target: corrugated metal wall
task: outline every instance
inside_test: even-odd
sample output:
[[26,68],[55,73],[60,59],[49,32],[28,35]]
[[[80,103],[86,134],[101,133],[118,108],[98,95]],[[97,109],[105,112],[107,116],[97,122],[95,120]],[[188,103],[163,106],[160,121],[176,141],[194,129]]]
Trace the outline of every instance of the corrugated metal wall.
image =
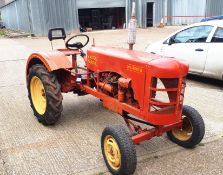
[[[126,7],[126,18],[128,23],[131,13],[132,0],[86,0],[16,0],[0,9],[2,16],[4,22],[7,28],[23,31],[34,34],[40,36],[46,36],[49,28],[56,27],[64,27],[68,33],[73,32],[79,28],[78,13],[78,8],[98,8],[121,7]],[[138,26],[144,28],[146,27],[147,9],[147,2],[154,2],[153,25],[158,26],[162,17],[165,16],[208,16],[223,15],[223,0],[155,0],[136,0],[136,14],[138,22]],[[168,20],[168,23],[173,25],[184,24],[189,24],[200,21],[202,17],[200,18],[173,18]]]
[[30,32],[30,27],[29,23],[28,14],[26,13],[27,9],[27,4],[26,0],[18,0],[20,1],[16,1],[8,5],[1,9],[2,18],[7,28],[14,29],[14,30],[18,30],[26,32]]
[[61,27],[65,28],[66,32],[70,33],[75,31],[73,30],[77,30],[79,26],[78,21],[76,7],[76,0],[62,0],[64,1],[58,0],[30,0],[29,7],[32,24],[32,33],[39,35],[47,35],[48,29],[51,28],[57,27]]
[[1,7],[2,18],[5,23],[6,27],[11,29],[28,32],[29,33],[33,33],[38,36],[46,36],[49,28],[58,27],[64,27],[67,33],[73,32],[79,28],[78,19],[76,8],[76,0],[38,0],[18,0],[14,2],[2,8]]
[[[146,27],[147,13],[147,3],[152,2],[154,3],[154,8],[153,17],[154,15],[153,24],[154,26],[158,26],[162,17],[166,15],[166,12],[167,0],[137,0],[136,3],[136,14],[138,25],[138,27],[142,27],[144,28]],[[133,0],[126,0],[127,14],[127,19],[129,19],[131,15],[131,11],[132,5],[131,5]]]
[[166,0],[142,0],[142,27],[146,27],[147,11],[147,4],[148,2],[152,2],[154,3],[153,20],[153,26],[158,26],[160,23],[162,17],[165,16],[166,8]]
[[[206,2],[206,0],[168,0],[168,16],[205,16]],[[183,24],[189,24],[193,23],[198,22],[202,19],[202,17],[198,18],[192,17],[194,18],[185,17],[187,18],[172,18],[169,20],[167,21],[174,25]]]
[[118,7],[125,7],[126,5],[126,0],[77,0],[77,7],[78,9],[89,8],[103,8]]
[[0,0],[0,7],[1,7],[5,5],[5,0]]
[[223,15],[223,0],[207,0],[206,16],[214,16]]
[[15,8],[17,13],[17,19],[16,19],[18,22],[18,30],[22,31],[29,32],[31,28],[31,22],[30,22],[28,13],[26,13],[28,10],[28,4],[26,0],[19,0],[21,1],[17,1],[13,4],[15,4]]
[[[131,16],[132,2],[132,0],[126,0],[126,10],[125,8],[126,16],[126,25],[128,23]],[[138,10],[136,10],[137,15],[138,14]],[[136,3],[136,7],[137,7],[138,3]]]

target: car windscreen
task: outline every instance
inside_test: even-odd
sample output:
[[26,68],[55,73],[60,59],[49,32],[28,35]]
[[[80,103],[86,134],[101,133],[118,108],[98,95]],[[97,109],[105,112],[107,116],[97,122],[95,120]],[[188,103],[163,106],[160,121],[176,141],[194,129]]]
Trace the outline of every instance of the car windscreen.
[[205,25],[203,26],[197,26],[186,29],[176,34],[174,39],[174,43],[182,43],[199,42],[206,42],[207,39],[209,35],[213,28],[213,26]]
[[223,42],[223,28],[218,27],[216,31],[215,32],[215,33],[212,38],[211,42]]

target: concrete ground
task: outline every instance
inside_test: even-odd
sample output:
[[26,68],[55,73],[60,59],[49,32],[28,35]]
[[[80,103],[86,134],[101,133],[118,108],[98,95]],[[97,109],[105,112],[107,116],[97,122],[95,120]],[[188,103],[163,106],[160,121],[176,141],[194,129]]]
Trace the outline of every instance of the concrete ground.
[[[37,174],[46,175],[89,175],[109,174],[103,160],[100,147],[100,137],[103,130],[106,126],[114,124],[125,124],[118,115],[107,110],[102,107],[102,103],[97,99],[89,95],[78,97],[72,93],[64,94],[63,106],[64,106],[62,117],[56,125],[52,127],[46,127],[38,123],[33,114],[28,101],[25,80],[25,66],[28,55],[34,51],[43,50],[50,50],[50,45],[46,38],[27,38],[23,39],[0,39],[0,113],[0,174],[5,175],[12,175],[16,174],[23,175]],[[189,76],[188,81],[185,99],[185,103],[194,107],[200,112],[204,119],[206,126],[206,132],[205,137],[201,144],[192,150],[182,148],[172,143],[164,136],[150,140],[136,146],[138,162],[136,175],[159,174],[182,174],[187,175],[196,174],[223,174],[223,153],[222,149],[223,141],[223,117],[222,113],[223,93],[222,82],[193,76]],[[126,47],[126,31],[110,31],[89,33],[90,37],[96,39],[96,45],[104,45]],[[153,28],[144,30],[139,28],[137,35],[137,43],[134,48],[138,50],[143,50],[147,44],[164,37],[178,28],[172,28],[161,29]],[[55,47],[63,47],[63,41],[55,41]]]

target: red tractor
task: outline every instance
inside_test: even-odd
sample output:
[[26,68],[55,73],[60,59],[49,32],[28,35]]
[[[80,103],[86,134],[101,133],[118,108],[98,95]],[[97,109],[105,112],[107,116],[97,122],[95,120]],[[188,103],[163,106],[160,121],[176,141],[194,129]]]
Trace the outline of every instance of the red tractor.
[[[141,142],[166,133],[170,140],[179,145],[188,148],[192,148],[198,144],[203,138],[205,132],[205,128],[203,120],[200,114],[192,107],[183,105],[185,86],[186,88],[186,76],[188,73],[188,65],[170,58],[161,57],[156,55],[142,52],[110,47],[97,47],[93,44],[92,48],[87,51],[87,56],[81,49],[88,44],[89,36],[81,34],[72,37],[65,42],[66,49],[60,49],[49,52],[31,54],[27,62],[26,72],[27,86],[31,106],[38,121],[45,125],[52,125],[56,123],[61,115],[62,109],[62,93],[74,92],[79,95],[85,95],[90,94],[96,97],[102,101],[104,107],[119,114],[124,120],[129,128],[129,132],[121,125],[106,127],[102,133],[101,142],[102,153],[106,164],[110,172],[117,175],[129,175],[134,173],[137,161],[136,154],[135,145]],[[60,39],[66,39],[65,29],[59,28],[49,30],[49,40]],[[78,37],[85,37],[86,41],[84,44],[80,42],[75,42],[71,43],[73,39]],[[77,65],[77,59],[82,57],[86,65],[82,67]],[[148,128],[143,128],[135,123],[151,126]],[[53,33],[57,31],[61,32],[61,36],[54,36]]]

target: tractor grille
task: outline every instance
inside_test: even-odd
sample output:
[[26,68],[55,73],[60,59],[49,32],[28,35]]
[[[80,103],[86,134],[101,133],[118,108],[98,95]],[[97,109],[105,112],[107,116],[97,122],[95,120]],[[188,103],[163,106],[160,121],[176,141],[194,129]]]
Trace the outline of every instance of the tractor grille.
[[175,78],[157,78],[153,77],[150,89],[149,109],[149,112],[155,114],[177,114],[178,111],[181,111],[183,103],[184,97],[184,92],[186,85],[186,79],[184,78],[179,78],[181,79]]

